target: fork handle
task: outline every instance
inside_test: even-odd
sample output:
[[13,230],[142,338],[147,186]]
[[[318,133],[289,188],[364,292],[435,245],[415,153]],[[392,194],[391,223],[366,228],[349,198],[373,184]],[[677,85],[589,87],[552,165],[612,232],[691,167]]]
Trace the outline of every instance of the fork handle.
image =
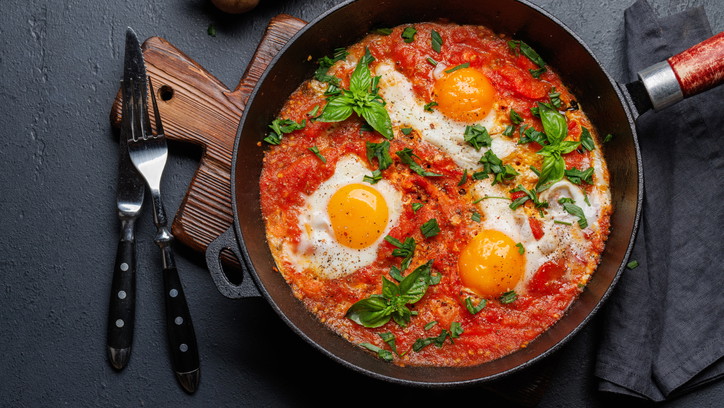
[[[195,333],[183,288],[177,270],[175,266],[166,266],[163,271],[163,277],[165,292],[165,297],[167,332],[173,368],[179,381],[184,389],[190,393],[195,392],[199,382],[199,356]],[[170,246],[163,250],[171,250]]]
[[122,370],[126,365],[129,359],[133,337],[135,318],[136,278],[136,250],[135,239],[126,239],[122,237],[118,244],[110,295],[108,322],[107,345],[108,357],[113,367],[118,370]]

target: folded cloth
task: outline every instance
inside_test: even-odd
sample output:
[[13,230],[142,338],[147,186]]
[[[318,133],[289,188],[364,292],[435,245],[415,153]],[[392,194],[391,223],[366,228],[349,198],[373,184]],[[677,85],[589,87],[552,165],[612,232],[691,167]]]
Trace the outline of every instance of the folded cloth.
[[[688,99],[660,112],[647,112],[637,119],[638,136],[642,152],[645,184],[642,221],[631,258],[638,261],[639,267],[625,270],[604,311],[604,331],[597,357],[596,376],[600,378],[599,389],[659,401],[681,394],[724,375],[724,262],[724,157],[722,150],[724,131],[724,87],[719,87]],[[703,8],[694,8],[659,20],[645,0],[639,0],[625,11],[626,53],[630,80],[636,79],[636,72],[680,52],[713,35]]]

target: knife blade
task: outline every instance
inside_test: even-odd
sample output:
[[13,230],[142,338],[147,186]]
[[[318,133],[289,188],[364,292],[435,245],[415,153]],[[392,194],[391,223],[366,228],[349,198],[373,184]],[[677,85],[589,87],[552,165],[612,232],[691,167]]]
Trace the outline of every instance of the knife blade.
[[145,76],[145,69],[135,50],[135,33],[127,32],[122,85],[122,119],[119,140],[119,152],[117,194],[116,201],[121,230],[115,262],[110,297],[108,320],[107,347],[109,360],[115,369],[122,370],[127,364],[130,357],[135,320],[136,276],[136,256],[135,223],[141,211],[144,198],[145,184],[130,160],[127,147],[127,141],[132,131],[132,115],[130,102],[131,88],[131,79],[141,74]]

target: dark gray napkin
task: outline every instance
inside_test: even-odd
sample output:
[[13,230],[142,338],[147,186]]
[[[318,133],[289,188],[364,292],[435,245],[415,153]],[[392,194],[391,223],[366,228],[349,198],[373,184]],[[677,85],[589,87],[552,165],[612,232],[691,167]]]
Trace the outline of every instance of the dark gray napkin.
[[[600,379],[599,390],[632,395],[657,401],[681,394],[724,375],[724,266],[724,154],[724,87],[719,87],[679,103],[660,112],[647,112],[636,121],[643,159],[644,175],[644,201],[642,222],[631,258],[638,261],[639,267],[625,270],[604,311],[604,332],[597,357],[596,374]],[[711,30],[703,8],[694,8],[672,16],[659,19],[646,1],[640,0],[625,11],[626,49],[629,80],[634,80],[639,70],[665,59],[711,36]]]

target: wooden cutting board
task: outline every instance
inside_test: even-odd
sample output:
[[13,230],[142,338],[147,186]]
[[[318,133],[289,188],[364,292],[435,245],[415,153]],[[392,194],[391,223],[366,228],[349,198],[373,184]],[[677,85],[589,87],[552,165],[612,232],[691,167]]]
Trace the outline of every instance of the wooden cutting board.
[[[230,177],[233,148],[238,126],[245,106],[255,85],[275,55],[306,23],[298,18],[281,14],[272,19],[251,61],[236,88],[232,91],[192,59],[162,38],[152,36],[142,45],[147,71],[156,92],[166,137],[173,140],[192,143],[201,147],[203,151],[199,167],[191,180],[188,190],[173,221],[172,231],[177,240],[197,251],[204,252],[209,244],[233,224]],[[555,364],[555,358],[548,358],[548,364],[538,364],[507,378],[493,382],[483,387],[503,398],[521,406],[532,407],[537,405],[547,388],[550,372]],[[119,129],[121,117],[121,95],[119,90],[111,109],[111,124]],[[237,260],[232,254],[221,253],[226,264],[240,268]]]
[[[203,252],[212,241],[231,226],[233,221],[230,180],[233,147],[239,123],[246,103],[255,85],[273,58],[292,36],[298,32],[306,23],[298,18],[281,14],[272,19],[253,57],[236,88],[232,91],[192,59],[164,39],[153,36],[144,42],[142,47],[147,70],[156,94],[166,136],[172,140],[192,143],[202,148],[201,160],[172,224],[172,232],[178,241],[195,250]],[[111,109],[111,122],[114,127],[120,127],[121,115],[121,95],[119,90]],[[225,252],[221,254],[227,264],[238,266],[238,260]]]

